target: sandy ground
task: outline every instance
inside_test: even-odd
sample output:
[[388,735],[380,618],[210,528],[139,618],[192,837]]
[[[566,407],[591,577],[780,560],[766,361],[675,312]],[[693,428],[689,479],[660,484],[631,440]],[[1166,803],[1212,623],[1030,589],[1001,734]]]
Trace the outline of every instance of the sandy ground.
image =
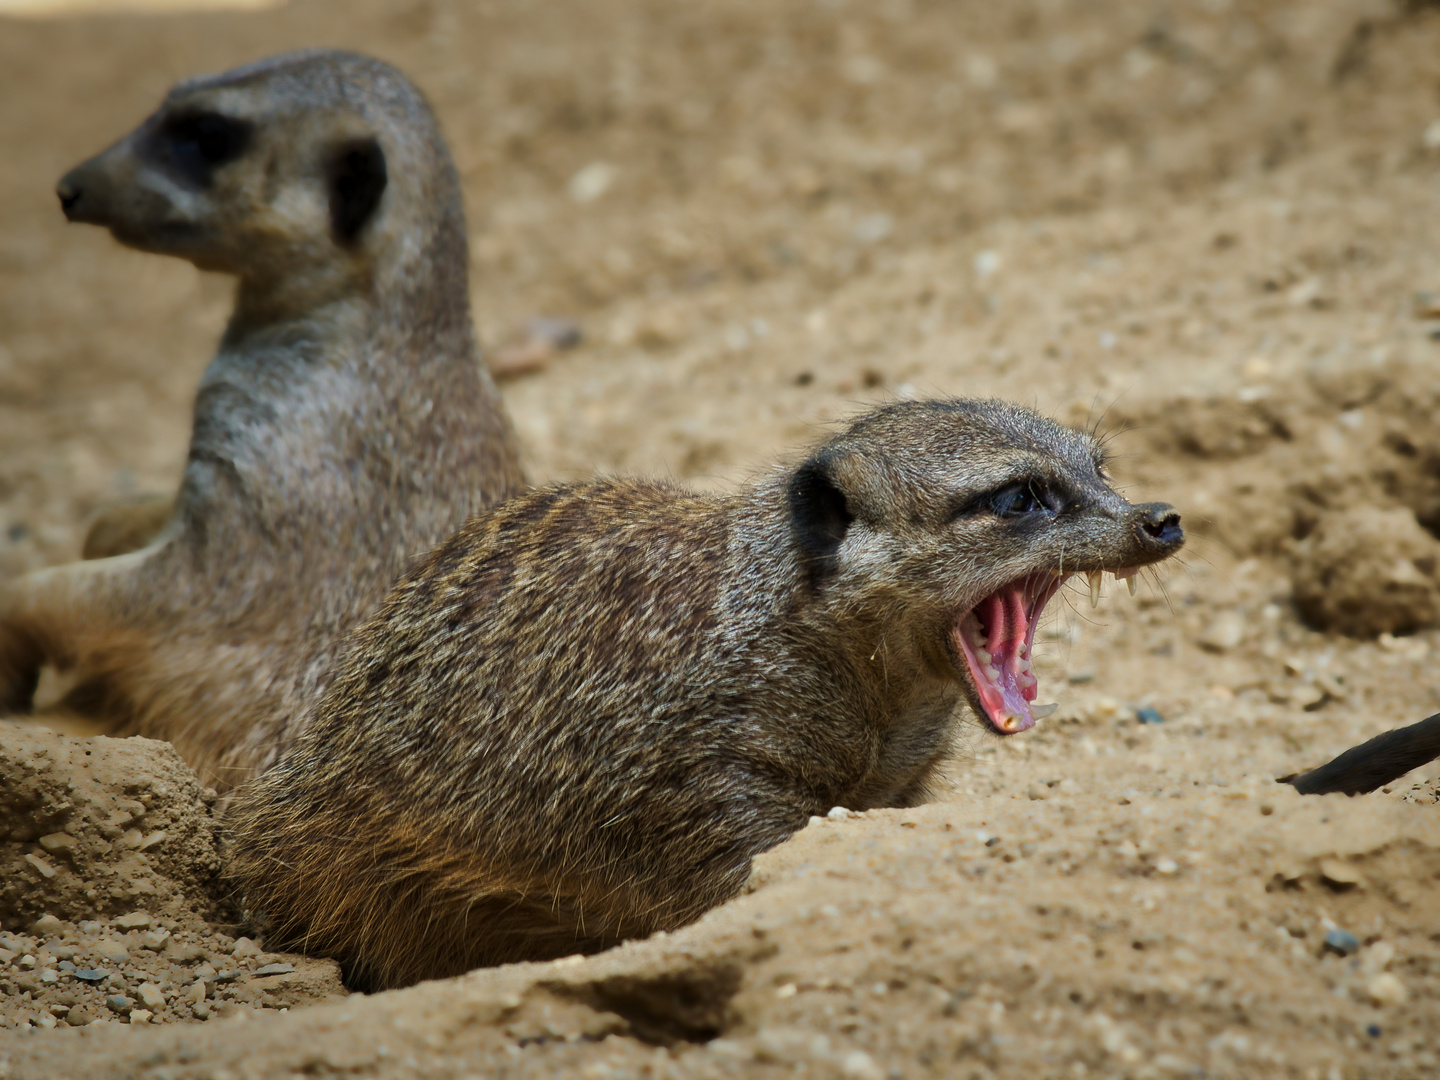
[[[498,357],[536,314],[578,319],[585,342],[504,386],[537,480],[610,472],[658,472],[711,488],[732,484],[866,403],[916,394],[1002,394],[1110,434],[1128,495],[1175,502],[1192,533],[1185,556],[1129,596],[1065,597],[1036,651],[1042,698],[1062,705],[1037,731],[1001,743],[974,733],[936,805],[815,824],[759,864],[750,893],[685,930],[586,960],[478,972],[453,982],[303,1008],[256,993],[200,1023],[181,999],[217,960],[255,980],[256,956],[234,959],[233,926],[188,924],[179,908],[128,930],[129,900],[100,912],[0,909],[18,952],[0,974],[3,1077],[513,1076],[1424,1077],[1440,1075],[1440,773],[1433,765],[1374,797],[1302,799],[1274,782],[1379,731],[1440,709],[1440,583],[1440,10],[1425,2],[959,3],[724,0],[700,6],[624,0],[408,4],[328,0],[263,12],[0,23],[0,576],[73,558],[97,508],[173,487],[184,452],[191,395],[228,310],[229,285],[182,264],[123,251],[96,229],[65,228],[50,191],[60,172],[133,126],[176,78],[308,43],[361,47],[407,68],[435,100],[466,182],[480,334]],[[128,934],[169,997],[147,1022],[81,1026],[22,979]],[[28,854],[84,880],[14,809],[5,865],[39,875]],[[142,945],[169,918],[213,959]],[[17,735],[6,737],[6,778],[19,776]]]

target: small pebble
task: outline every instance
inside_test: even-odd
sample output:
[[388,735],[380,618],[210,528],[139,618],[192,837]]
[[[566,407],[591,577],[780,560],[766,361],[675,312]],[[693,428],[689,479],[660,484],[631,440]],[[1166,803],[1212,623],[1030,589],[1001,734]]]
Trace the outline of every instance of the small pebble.
[[579,322],[569,318],[543,315],[530,318],[526,323],[526,329],[530,337],[548,342],[555,348],[561,350],[570,349],[579,345],[583,339],[583,332]]
[[1247,630],[1245,619],[1238,611],[1223,611],[1213,619],[1199,636],[1198,641],[1202,647],[1215,652],[1226,652],[1234,649],[1244,642]]
[[885,1075],[869,1054],[863,1051],[857,1050],[846,1053],[839,1063],[839,1070],[842,1076],[856,1080],[882,1080]]
[[125,930],[134,930],[148,928],[152,922],[151,916],[146,912],[140,910],[119,916],[112,920],[112,925]]
[[1360,942],[1354,934],[1339,928],[1333,928],[1326,932],[1324,940],[1324,947],[1341,955],[1351,955],[1360,949]]
[[1027,790],[1028,799],[1035,801],[1043,801],[1049,799],[1050,791],[1048,786],[1042,783],[1033,783]]
[[293,964],[285,963],[272,963],[263,966],[254,971],[252,974],[257,977],[285,974],[292,973],[295,969]]
[[207,1002],[201,1001],[200,1002],[192,1003],[190,1007],[193,1016],[197,1019],[202,1021],[208,1019],[211,1013],[211,1009]]
[[203,980],[197,978],[191,985],[185,996],[185,1000],[192,1004],[202,1002],[206,999],[207,993],[207,985]]
[[41,836],[38,841],[41,847],[51,853],[67,853],[73,851],[77,844],[76,838],[67,833],[58,832]]
[[242,936],[236,939],[231,949],[232,955],[238,958],[252,957],[260,954],[263,949],[251,938]]
[[106,1004],[114,1012],[123,1014],[129,1012],[132,1007],[132,1003],[130,999],[124,995],[118,994],[111,994],[106,997]]
[[168,930],[158,929],[142,934],[140,940],[143,947],[150,950],[157,951],[162,950],[171,936]]
[[47,914],[36,920],[31,929],[33,933],[39,936],[51,936],[60,934],[63,930],[63,924],[61,920],[52,914]]
[[1360,970],[1367,976],[1372,976],[1383,972],[1393,960],[1396,954],[1394,945],[1386,941],[1378,941],[1366,948],[1360,962]]
[[598,161],[585,165],[570,177],[567,187],[571,199],[578,204],[587,204],[597,199],[610,189],[619,172],[614,165]]
[[104,957],[108,960],[118,963],[129,959],[129,953],[125,943],[113,938],[103,938],[92,947],[93,952]]
[[1157,709],[1148,706],[1144,706],[1136,709],[1136,716],[1139,723],[1143,725],[1152,725],[1164,723],[1164,719]]
[[837,806],[831,808],[826,815],[830,820],[843,820],[853,816],[851,811],[843,807]]
[[1178,864],[1173,860],[1169,858],[1160,858],[1155,864],[1155,869],[1158,874],[1166,876],[1171,876],[1178,872]]
[[81,969],[74,972],[74,976],[76,979],[88,982],[97,983],[107,978],[110,973],[107,969]]
[[1328,884],[1338,889],[1347,889],[1360,885],[1363,881],[1363,875],[1356,869],[1344,861],[1334,858],[1321,859],[1318,865],[1319,874]]
[[1376,1005],[1400,1005],[1408,1000],[1408,991],[1398,977],[1387,972],[1376,975],[1369,980],[1366,986],[1367,992]]
[[137,993],[140,1000],[148,1009],[155,1010],[162,1008],[165,1004],[165,995],[159,986],[151,982],[144,982],[137,989]]

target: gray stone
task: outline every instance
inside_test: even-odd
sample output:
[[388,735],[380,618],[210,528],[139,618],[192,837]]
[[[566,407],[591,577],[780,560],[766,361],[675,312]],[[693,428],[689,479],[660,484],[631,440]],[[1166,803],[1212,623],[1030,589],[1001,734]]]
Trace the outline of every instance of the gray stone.
[[1357,937],[1349,932],[1339,928],[1333,928],[1326,932],[1324,940],[1324,947],[1341,955],[1350,955],[1358,951],[1360,947],[1360,943]]

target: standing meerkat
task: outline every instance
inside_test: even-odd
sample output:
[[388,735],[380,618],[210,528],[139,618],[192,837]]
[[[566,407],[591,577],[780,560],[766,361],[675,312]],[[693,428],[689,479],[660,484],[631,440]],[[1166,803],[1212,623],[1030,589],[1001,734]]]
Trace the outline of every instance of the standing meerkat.
[[234,796],[230,869],[250,906],[269,923],[270,941],[341,959],[355,985],[382,989],[491,964],[583,952],[688,922],[743,888],[752,860],[837,804],[857,810],[922,802],[950,745],[962,702],[1004,735],[1035,723],[1031,646],[1040,611],[1072,573],[1124,577],[1179,550],[1184,534],[1171,506],[1129,504],[1108,485],[1098,444],[1024,408],[988,400],[893,404],[861,418],[802,462],[730,497],[697,495],[656,481],[610,481],[533,491],[477,518],[415,566],[351,640],[305,731],[270,771]]
[[[376,60],[336,51],[288,54],[178,85],[139,129],[65,176],[56,189],[68,220],[103,225],[125,246],[179,257],[238,278],[234,312],[197,392],[190,446],[179,493],[157,536],[137,551],[44,570],[0,585],[0,715],[28,711],[42,665],[74,672],[66,706],[118,722],[118,730],[172,741],[205,782],[226,787],[268,762],[303,704],[316,695],[333,651],[348,630],[381,599],[411,559],[453,532],[468,516],[522,489],[523,479],[512,431],[493,382],[480,363],[469,309],[467,240],[458,178],[429,105],[403,74]],[[123,550],[136,542],[124,535],[102,541],[100,550]]]

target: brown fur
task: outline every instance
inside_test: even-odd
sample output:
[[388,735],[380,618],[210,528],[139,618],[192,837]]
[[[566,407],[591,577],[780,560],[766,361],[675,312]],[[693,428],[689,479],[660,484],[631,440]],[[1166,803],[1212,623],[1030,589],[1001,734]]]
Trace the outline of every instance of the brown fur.
[[[611,481],[534,491],[477,518],[413,569],[353,638],[303,735],[266,775],[234,796],[232,869],[251,906],[271,923],[271,941],[340,958],[360,986],[389,987],[500,962],[564,955],[686,923],[743,887],[752,858],[837,804],[852,808],[913,805],[925,799],[964,701],[979,702],[948,641],[958,616],[1003,586],[1045,571],[1097,571],[1157,562],[1184,541],[1170,507],[1129,505],[1106,484],[1096,443],[1022,408],[986,401],[896,404],[862,418],[803,462],[730,497],[696,495],[656,481]],[[1045,492],[1054,510],[1001,513],[994,499],[1019,485]]]
[[58,189],[67,217],[108,227],[121,242],[238,276],[235,312],[197,393],[191,444],[181,488],[159,534],[141,511],[118,513],[88,548],[111,557],[54,568],[0,585],[0,714],[28,710],[41,665],[71,670],[76,681],[66,706],[116,721],[119,730],[171,740],[207,783],[229,786],[273,758],[301,707],[320,691],[333,649],[415,557],[452,532],[471,514],[522,488],[514,439],[492,381],[480,364],[469,311],[466,235],[458,179],[431,111],[405,77],[383,63],[351,54],[318,51],[286,55],[179,85],[135,132],[64,177]]

